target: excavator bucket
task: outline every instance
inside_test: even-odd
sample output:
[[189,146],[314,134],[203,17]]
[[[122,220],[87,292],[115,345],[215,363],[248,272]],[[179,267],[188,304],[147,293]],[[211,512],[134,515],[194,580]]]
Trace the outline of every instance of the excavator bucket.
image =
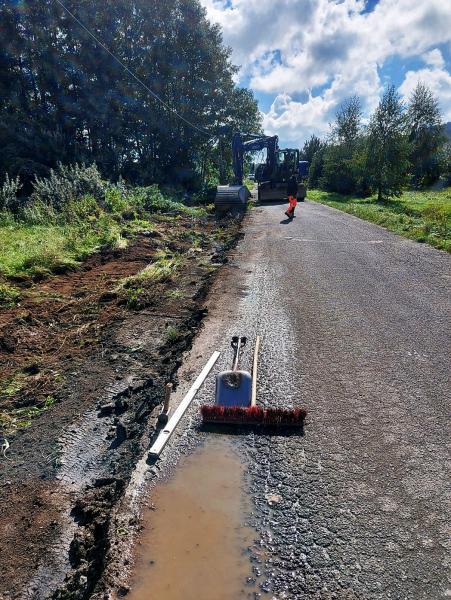
[[248,200],[250,196],[250,193],[247,187],[243,185],[234,185],[230,186],[218,186],[215,199],[215,208],[217,212],[223,213],[231,211],[244,211],[247,207]]

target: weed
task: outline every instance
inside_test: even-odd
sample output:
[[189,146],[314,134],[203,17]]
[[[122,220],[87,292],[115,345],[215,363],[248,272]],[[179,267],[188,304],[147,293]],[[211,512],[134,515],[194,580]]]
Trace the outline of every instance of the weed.
[[15,306],[18,302],[20,298],[20,291],[16,288],[8,284],[0,283],[0,307],[10,308]]
[[107,187],[107,183],[102,178],[95,164],[89,166],[76,164],[66,166],[59,163],[56,170],[51,170],[49,177],[43,179],[36,177],[33,184],[34,190],[31,196],[31,202],[39,201],[46,205],[53,207],[57,211],[61,210],[70,202],[76,201],[87,195],[93,196],[99,202],[103,202]]
[[184,295],[182,291],[178,289],[173,289],[175,290],[170,290],[166,292],[166,296],[169,298],[176,299],[180,299],[184,297]]
[[23,374],[19,374],[9,378],[3,382],[0,388],[0,398],[5,398],[9,399],[13,397],[24,387],[25,383],[25,378]]
[[128,309],[137,309],[141,308],[143,304],[142,297],[145,292],[144,288],[124,288],[125,299],[125,303]]
[[53,406],[55,402],[54,396],[47,396],[42,406],[34,406],[10,410],[8,411],[0,411],[0,429],[2,430],[4,435],[13,433],[20,429],[30,427],[33,419],[39,416]]
[[170,326],[166,327],[165,334],[165,338],[167,342],[173,342],[179,338],[180,334],[180,332],[178,328],[174,326],[170,325]]
[[172,278],[176,271],[180,270],[183,264],[183,259],[179,254],[171,255],[162,250],[156,253],[156,261],[146,267],[136,275],[128,277],[122,282],[122,286],[129,288],[145,280],[151,281],[157,283],[168,281]]
[[12,211],[14,212],[17,208],[17,195],[22,187],[19,176],[12,180],[6,172],[5,180],[0,187],[0,210]]

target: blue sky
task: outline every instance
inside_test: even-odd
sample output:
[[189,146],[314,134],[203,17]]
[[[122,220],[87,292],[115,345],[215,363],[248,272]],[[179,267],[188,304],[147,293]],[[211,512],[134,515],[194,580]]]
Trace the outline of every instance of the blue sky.
[[223,29],[224,42],[233,49],[232,60],[241,67],[238,82],[252,89],[258,99],[265,130],[269,134],[279,134],[281,145],[298,146],[313,133],[326,136],[338,106],[346,98],[355,94],[361,98],[366,120],[376,106],[384,87],[391,82],[397,87],[402,98],[407,101],[418,80],[427,83],[438,97],[444,119],[451,122],[451,1],[436,0],[201,0],[211,21],[219,23]]

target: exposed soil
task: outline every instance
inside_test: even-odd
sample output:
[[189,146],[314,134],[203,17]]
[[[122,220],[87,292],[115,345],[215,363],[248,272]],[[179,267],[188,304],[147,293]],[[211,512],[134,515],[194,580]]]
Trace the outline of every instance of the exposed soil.
[[[0,532],[2,543],[0,558],[0,598],[85,598],[102,593],[101,577],[112,536],[120,536],[120,532],[110,530],[112,510],[122,496],[135,463],[148,446],[155,429],[154,410],[162,400],[164,383],[170,381],[177,385],[176,374],[184,351],[188,349],[205,313],[202,303],[216,268],[225,261],[224,252],[237,237],[238,225],[236,221],[218,230],[216,223],[183,218],[159,223],[155,231],[145,233],[130,241],[128,249],[103,252],[90,258],[79,271],[55,277],[23,289],[21,304],[0,313],[0,444],[7,440],[10,446],[0,457]],[[160,249],[183,254],[183,265],[174,277],[159,283],[144,280],[140,283],[138,299],[127,305],[126,298],[119,285],[121,280],[142,270]]]

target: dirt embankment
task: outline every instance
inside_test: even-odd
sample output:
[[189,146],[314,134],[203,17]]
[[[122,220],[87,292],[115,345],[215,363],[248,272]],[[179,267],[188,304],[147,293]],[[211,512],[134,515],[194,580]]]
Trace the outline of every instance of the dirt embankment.
[[[55,277],[24,290],[21,305],[0,312],[0,444],[4,445],[0,458],[0,533],[2,540],[0,559],[0,598],[86,598],[102,589],[100,581],[112,533],[116,539],[122,532],[110,531],[112,509],[120,498],[137,459],[145,452],[154,431],[153,413],[162,399],[164,382],[175,382],[183,351],[188,348],[204,314],[202,302],[217,266],[224,260],[224,252],[238,236],[237,222],[219,228],[212,222],[181,218],[160,222],[154,230],[141,234],[123,250],[109,251],[91,257],[78,272]],[[162,257],[162,269],[157,276],[129,279]]]

